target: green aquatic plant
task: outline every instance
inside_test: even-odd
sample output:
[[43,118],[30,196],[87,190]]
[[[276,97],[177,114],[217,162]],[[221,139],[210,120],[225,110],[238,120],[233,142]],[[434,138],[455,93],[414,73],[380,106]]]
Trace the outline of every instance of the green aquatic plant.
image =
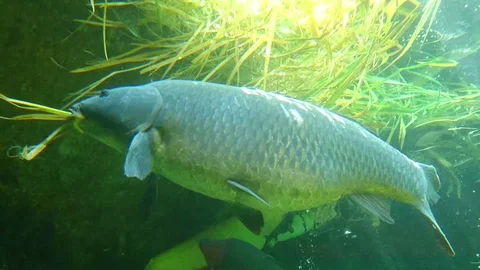
[[[423,27],[430,24],[439,5],[440,0],[431,0],[423,7],[414,0],[376,1],[354,0],[333,1],[323,0],[291,1],[271,0],[194,1],[142,0],[135,1],[98,3],[92,0],[92,14],[85,24],[103,27],[105,60],[91,62],[89,66],[74,70],[75,73],[114,68],[113,72],[76,93],[71,104],[108,79],[119,74],[134,71],[160,79],[167,78],[178,78],[222,82],[228,84],[247,85],[286,93],[292,96],[331,106],[353,85],[362,85],[364,76],[374,71],[391,65],[408,51]],[[134,43],[131,49],[115,56],[107,57],[108,45],[105,32],[121,27],[133,37]],[[139,9],[136,19],[107,19],[107,10],[123,12],[127,8]],[[399,40],[418,21],[415,30],[406,45],[402,46]],[[141,32],[136,29],[143,28],[148,30]]]
[[[6,96],[0,93],[0,99],[20,109],[28,111],[41,112],[39,113],[24,114],[18,116],[10,117],[0,116],[0,119],[4,120],[19,121],[66,121],[72,119],[78,119],[82,116],[75,115],[70,112],[38,104],[6,97]],[[32,160],[39,154],[56,138],[64,131],[66,124],[56,129],[45,139],[37,145],[27,146],[22,147],[18,146],[14,146],[9,149],[7,154],[11,157],[17,157],[26,160]]]

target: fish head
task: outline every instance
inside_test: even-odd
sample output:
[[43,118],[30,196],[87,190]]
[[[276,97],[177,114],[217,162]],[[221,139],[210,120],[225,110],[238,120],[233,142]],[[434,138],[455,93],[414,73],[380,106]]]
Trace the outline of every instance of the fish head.
[[96,95],[92,96],[72,105],[70,109],[72,113],[80,116],[76,122],[75,127],[82,133],[84,133],[109,146],[123,153],[127,151],[132,138],[139,132],[152,127],[162,107],[162,98],[156,87],[147,84],[147,85],[120,87],[101,91]]
[[133,130],[149,121],[153,112],[158,105],[158,100],[162,98],[156,88],[147,84],[147,85],[121,87],[105,90],[103,90],[98,94],[81,101],[73,105],[70,109],[74,114],[80,114],[85,122],[94,122],[105,128],[112,129],[119,132],[128,132]]

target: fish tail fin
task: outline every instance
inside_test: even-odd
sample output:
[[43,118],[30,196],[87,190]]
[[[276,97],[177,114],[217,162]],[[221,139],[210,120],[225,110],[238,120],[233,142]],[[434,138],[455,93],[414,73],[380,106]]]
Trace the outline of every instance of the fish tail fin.
[[427,217],[434,230],[435,234],[435,236],[440,245],[450,256],[454,256],[455,252],[452,247],[450,243],[438,224],[434,217],[434,216],[428,203],[425,201],[421,206],[417,207],[422,214]]
[[440,197],[436,191],[440,189],[441,185],[438,175],[436,171],[435,167],[426,164],[418,163],[420,166],[424,174],[426,180],[427,188],[427,197],[429,202],[433,204],[437,203],[440,198]]
[[450,256],[454,256],[455,253],[450,243],[438,224],[431,210],[430,205],[437,203],[440,198],[439,194],[436,192],[441,188],[441,184],[437,173],[435,167],[426,164],[418,163],[422,170],[424,174],[426,182],[427,187],[426,194],[426,198],[422,200],[417,206],[417,209],[425,216],[426,216],[433,228],[437,239],[441,246]]

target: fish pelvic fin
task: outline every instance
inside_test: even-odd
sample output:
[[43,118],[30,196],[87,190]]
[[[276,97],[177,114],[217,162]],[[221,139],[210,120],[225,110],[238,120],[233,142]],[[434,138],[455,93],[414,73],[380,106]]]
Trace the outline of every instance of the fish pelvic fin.
[[390,214],[391,205],[391,201],[386,198],[379,195],[369,194],[351,194],[348,198],[352,201],[358,204],[364,208],[368,212],[379,218],[383,221],[389,224],[394,224],[394,220]]
[[247,187],[235,181],[231,180],[227,180],[226,182],[232,186],[233,186],[241,190],[255,198],[264,204],[269,207],[271,207],[271,205],[265,200],[260,196],[253,191]]
[[443,250],[444,249],[451,257],[455,256],[455,252],[452,247],[446,236],[443,232],[435,219],[435,218],[428,203],[429,202],[424,201],[421,205],[417,206],[417,208],[423,215],[427,217],[427,218],[434,230],[436,238]]

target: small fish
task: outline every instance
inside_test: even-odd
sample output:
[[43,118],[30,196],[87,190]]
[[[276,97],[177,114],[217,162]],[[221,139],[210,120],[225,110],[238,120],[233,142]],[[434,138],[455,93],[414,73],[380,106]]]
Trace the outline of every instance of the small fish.
[[210,197],[260,210],[265,215],[272,213],[286,213],[312,209],[347,197],[388,223],[395,222],[389,214],[392,199],[413,206],[428,219],[442,247],[453,257],[454,252],[449,242],[436,221],[429,205],[439,201],[440,181],[434,167],[412,160],[355,122],[319,106],[277,94],[254,89],[203,82],[176,80],[163,80],[144,85],[121,87],[103,91],[99,94],[72,105],[71,111],[81,116],[77,128],[125,154],[124,172],[126,176],[144,179],[152,172],[162,176],[179,185]]
[[199,246],[207,262],[207,267],[203,269],[216,270],[281,270],[282,268],[278,266],[274,258],[264,253],[251,244],[235,238],[230,238],[225,240],[203,239],[199,241]]

